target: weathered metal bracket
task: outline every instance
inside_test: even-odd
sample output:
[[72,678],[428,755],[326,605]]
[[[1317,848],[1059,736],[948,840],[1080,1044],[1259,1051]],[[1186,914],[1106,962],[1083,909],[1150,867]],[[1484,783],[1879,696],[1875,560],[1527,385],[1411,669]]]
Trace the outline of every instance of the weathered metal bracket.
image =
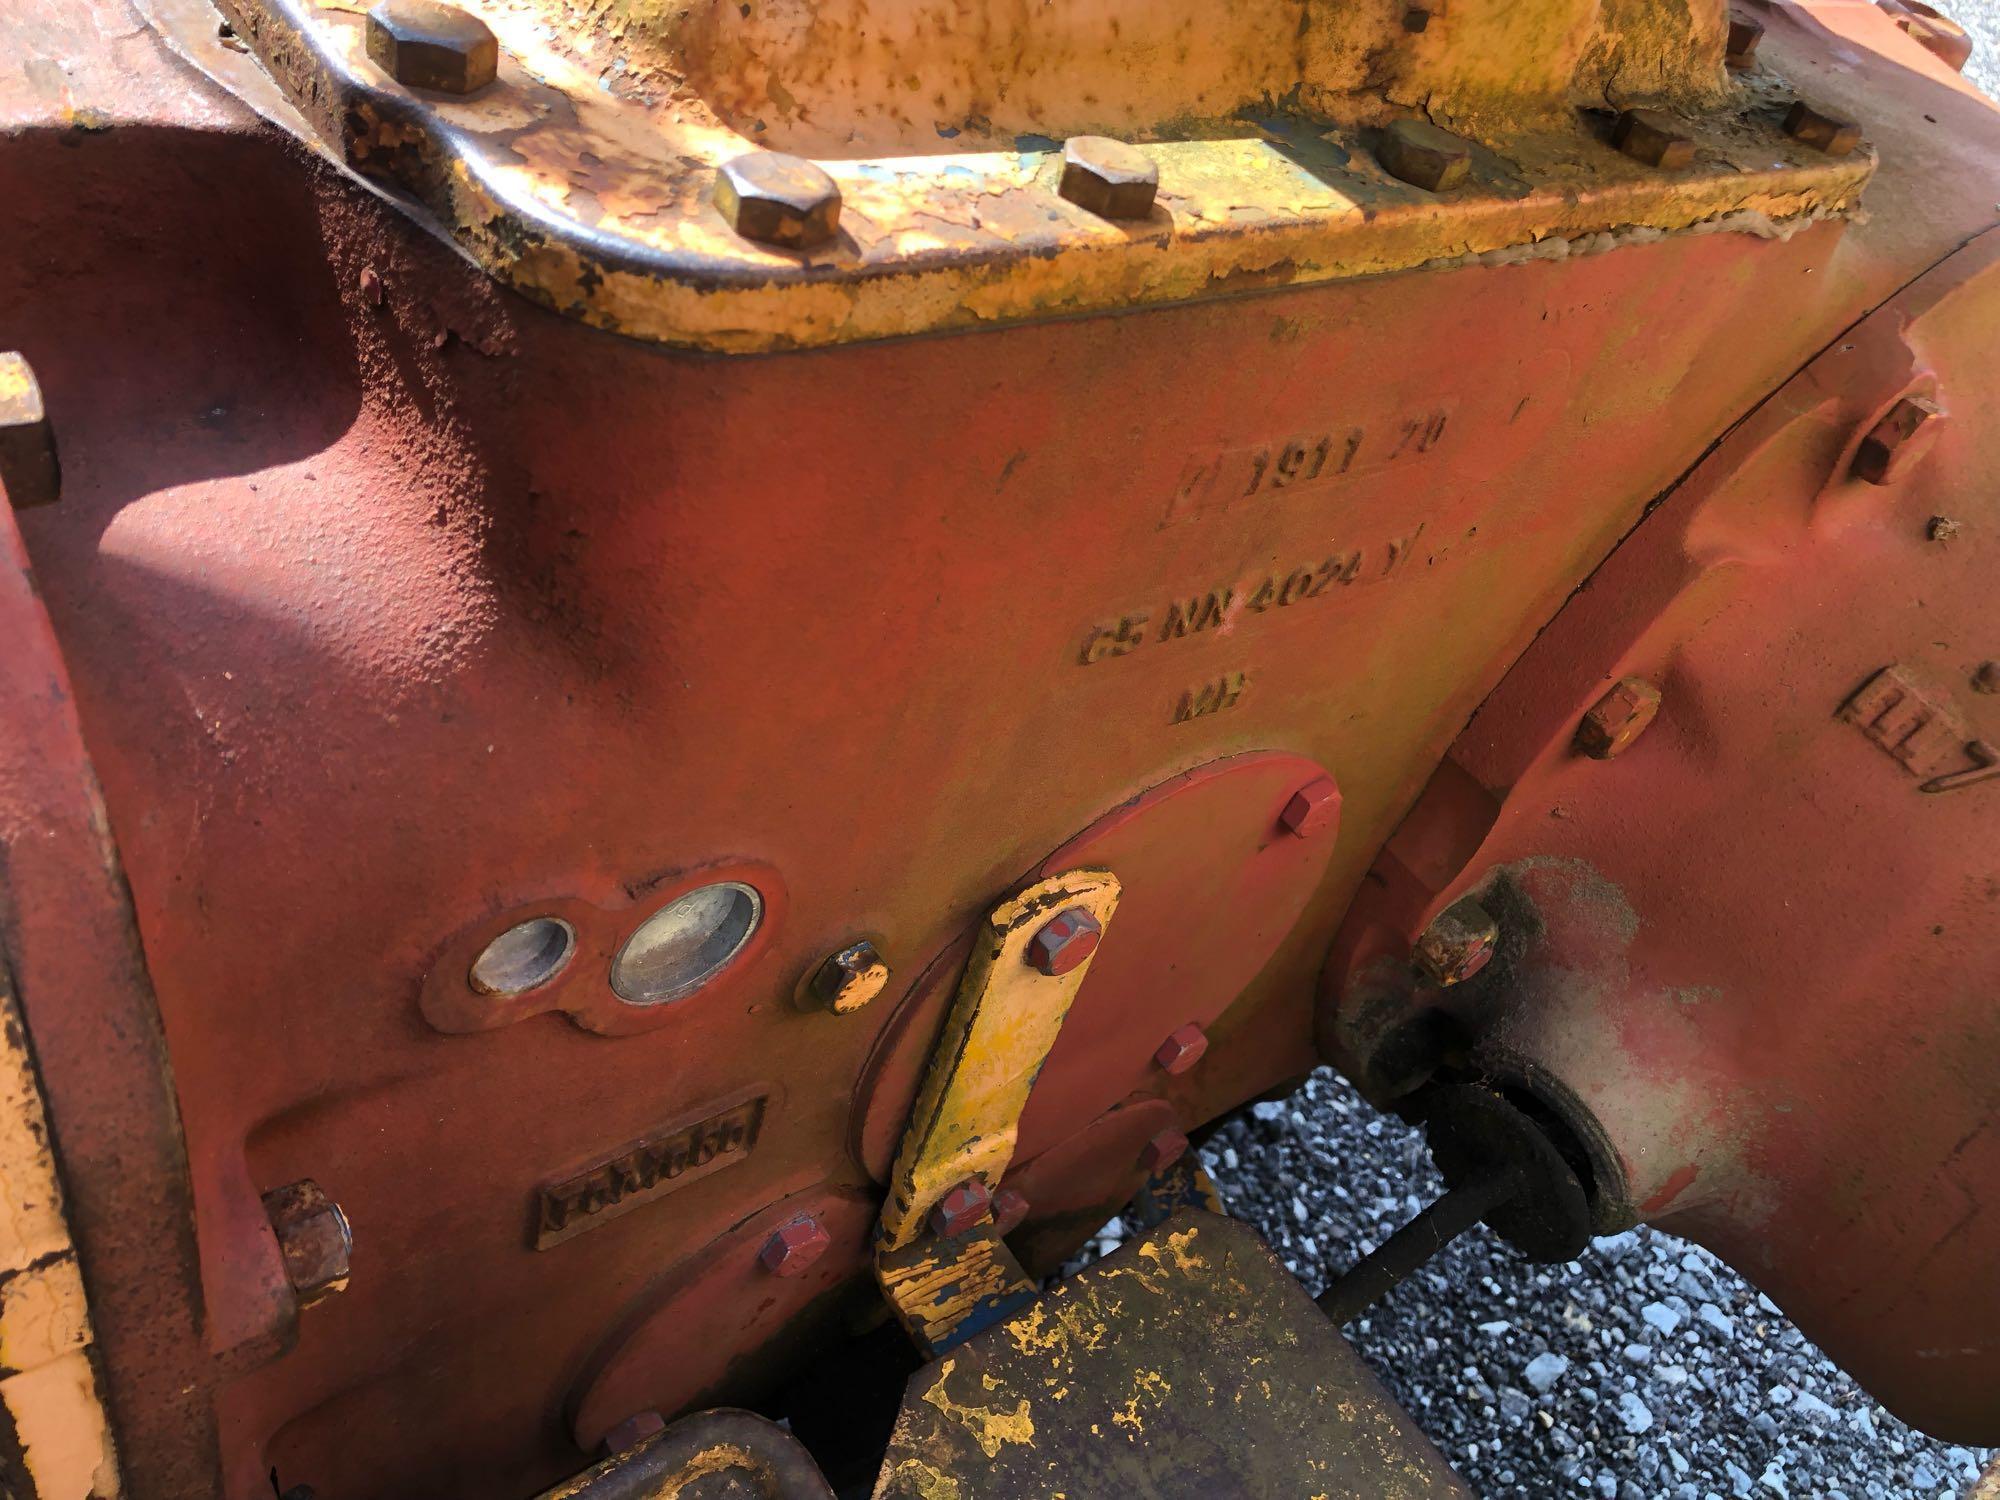
[[[1633,231],[1678,231],[1739,215],[1746,229],[1840,213],[1853,206],[1874,164],[1868,150],[1832,157],[1783,131],[1791,90],[1765,68],[1731,78],[1721,68],[1720,6],[1633,7],[1645,23],[1621,34],[1592,7],[1540,0],[1562,23],[1524,28],[1520,3],[1466,5],[1413,39],[1385,9],[1333,22],[1309,13],[1226,19],[1206,9],[1187,27],[1272,25],[1272,38],[1321,30],[1306,79],[1271,73],[1188,82],[1178,99],[1172,77],[1114,108],[1107,92],[1119,77],[1147,73],[1115,62],[1097,78],[1018,80],[1041,112],[1005,125],[1006,79],[978,106],[919,91],[915,75],[879,78],[874,63],[809,54],[772,73],[772,55],[799,38],[744,38],[768,22],[759,7],[680,23],[674,6],[635,6],[612,34],[538,0],[467,0],[499,39],[498,78],[464,96],[403,87],[368,56],[363,8],[352,0],[218,0],[223,12],[338,160],[415,196],[474,261],[530,298],[602,328],[669,344],[732,352],[819,345],[1131,307],[1332,280],[1496,254],[1550,255]],[[712,200],[723,166],[776,146],[813,155],[840,193],[838,232],[811,249],[762,244],[738,234]],[[1146,218],[1109,220],[1062,196],[1060,136],[1080,126],[1117,130],[1158,167],[1158,199]],[[1463,141],[1451,180],[1419,187],[1382,166],[1386,125],[1417,123],[1416,106]],[[1673,108],[1678,154],[1658,162],[1636,160],[1613,143],[1612,113],[1577,110],[1571,99],[1606,101],[1615,88]],[[1215,54],[1290,58],[1296,47],[1247,39]],[[831,89],[834,75],[853,80],[849,96],[799,103],[798,89]],[[1163,26],[1165,7],[1128,6],[1128,27]],[[862,33],[908,18],[880,10],[858,22]],[[832,26],[831,8],[811,7],[801,26]],[[1112,48],[1117,26],[1072,45]],[[839,40],[872,57],[882,44],[843,35]]]
[[1469,1494],[1440,1455],[1250,1229],[1234,1221],[1185,1208],[1108,1258],[1067,1279],[1025,1311],[913,1375],[878,1478],[874,1500],[938,1497],[1233,1495],[1399,1500]]
[[[923,1082],[891,1179],[877,1243],[876,1274],[893,1311],[919,1348],[933,1357],[1027,1303],[1036,1288],[1002,1241],[983,1202],[948,1235],[931,1232],[925,1221],[948,1192],[973,1190],[991,1198],[1012,1159],[1022,1110],[1090,966],[1096,943],[1117,907],[1120,884],[1108,871],[1076,871],[1037,882],[995,908],[984,923]],[[1092,938],[1065,962],[1031,964],[1031,947],[1062,923],[1090,925]]]
[[1106,930],[1119,900],[1120,884],[1108,871],[1078,871],[1036,882],[988,915],[930,1063],[892,1174],[882,1218],[882,1247],[895,1251],[916,1242],[929,1212],[951,1188],[974,1177],[995,1192],[1014,1153],[1019,1120],[1030,1091],[1092,962],[1089,956],[1060,974],[1048,975],[1029,965],[1028,950],[1037,933],[1061,912],[1079,907]]

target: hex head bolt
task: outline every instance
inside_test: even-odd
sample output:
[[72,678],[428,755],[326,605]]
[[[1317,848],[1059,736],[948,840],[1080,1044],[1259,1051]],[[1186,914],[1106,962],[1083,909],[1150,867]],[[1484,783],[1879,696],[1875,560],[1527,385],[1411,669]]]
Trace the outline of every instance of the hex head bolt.
[[1149,217],[1158,191],[1158,167],[1148,156],[1131,145],[1104,137],[1076,136],[1066,141],[1058,193],[1065,199],[1098,216],[1116,220],[1134,220]]
[[402,86],[463,95],[474,93],[492,83],[497,75],[498,41],[483,21],[458,7],[435,0],[382,0],[368,12],[365,28],[365,47],[370,60]]
[[1341,803],[1338,787],[1331,778],[1321,777],[1299,789],[1288,801],[1278,817],[1279,825],[1295,837],[1305,839],[1316,837],[1337,825]]
[[1433,983],[1442,988],[1468,981],[1486,967],[1497,947],[1498,931],[1496,919],[1473,897],[1464,897],[1446,907],[1426,928],[1413,947],[1412,958],[1418,969]]
[[1382,132],[1375,154],[1382,167],[1397,179],[1436,193],[1462,184],[1469,172],[1471,156],[1468,142],[1421,119],[1399,119]]
[[1855,477],[1880,487],[1895,482],[1924,456],[1941,432],[1943,411],[1935,400],[1914,396],[1900,399],[1871,429],[1858,447],[1851,471]]
[[1157,1133],[1147,1141],[1140,1154],[1138,1164],[1150,1176],[1156,1175],[1177,1163],[1185,1153],[1189,1144],[1186,1134],[1176,1129],[1166,1129]]
[[37,380],[26,358],[17,352],[0,352],[0,484],[14,510],[54,503],[60,496],[60,467],[53,430]]
[[760,1249],[759,1260],[772,1274],[789,1278],[801,1276],[815,1264],[830,1246],[830,1235],[814,1217],[803,1215],[778,1226]]
[[304,1309],[346,1288],[349,1276],[353,1234],[343,1211],[313,1180],[304,1179],[263,1194],[261,1201],[276,1237],[284,1269],[299,1308]]
[[1783,127],[1787,135],[1832,156],[1844,156],[1851,153],[1861,142],[1861,131],[1858,125],[1823,113],[1800,100],[1792,105],[1785,118]]
[[1096,918],[1083,907],[1072,907],[1060,912],[1039,930],[1029,942],[1025,956],[1027,962],[1039,972],[1051,978],[1072,972],[1096,952],[1103,930]]
[[1964,27],[1922,0],[1896,0],[1893,4],[1884,4],[1896,26],[1955,71],[1963,71],[1974,49],[1973,37]]
[[872,942],[863,940],[842,948],[827,958],[814,973],[810,986],[813,999],[825,1009],[836,1014],[849,1014],[864,1007],[880,995],[890,977],[890,968]]
[[941,1239],[955,1239],[967,1233],[987,1217],[992,1201],[985,1183],[977,1178],[969,1178],[947,1191],[933,1207],[929,1221],[931,1231]]
[[1169,1076],[1180,1076],[1193,1069],[1207,1050],[1208,1040],[1202,1028],[1198,1024],[1190,1023],[1175,1030],[1161,1044],[1154,1054],[1154,1063]]
[[1651,109],[1630,109],[1621,113],[1613,126],[1612,143],[1626,155],[1653,167],[1674,170],[1691,165],[1694,153],[1694,143],[1670,116]]
[[833,178],[816,163],[782,153],[755,152],[734,158],[719,170],[712,202],[732,229],[744,238],[785,249],[807,250],[831,239],[837,231],[842,205],[842,193]]
[[1661,693],[1658,687],[1639,677],[1626,677],[1617,682],[1586,712],[1575,734],[1574,745],[1579,752],[1593,759],[1606,760],[1622,754],[1652,723],[1660,708]]
[[1743,70],[1755,66],[1757,50],[1763,38],[1765,29],[1762,23],[1750,17],[1732,14],[1730,18],[1726,48],[1726,65],[1732,69]]
[[1004,1187],[993,1198],[991,1210],[995,1233],[1002,1237],[1009,1235],[1025,1220],[1031,1206],[1025,1195],[1016,1189]]

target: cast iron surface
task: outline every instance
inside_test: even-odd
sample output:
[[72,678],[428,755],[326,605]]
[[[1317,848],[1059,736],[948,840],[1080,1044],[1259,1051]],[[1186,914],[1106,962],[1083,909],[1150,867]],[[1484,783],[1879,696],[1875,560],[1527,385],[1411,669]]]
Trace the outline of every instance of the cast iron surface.
[[1109,1257],[1061,1283],[1025,1313],[978,1336],[912,1378],[878,1485],[877,1500],[919,1500],[946,1492],[967,1500],[1062,1494],[1074,1500],[1205,1500],[1218,1495],[1284,1500],[1305,1496],[1381,1500],[1468,1495],[1434,1448],[1250,1229],[1233,1220],[1186,1208]]

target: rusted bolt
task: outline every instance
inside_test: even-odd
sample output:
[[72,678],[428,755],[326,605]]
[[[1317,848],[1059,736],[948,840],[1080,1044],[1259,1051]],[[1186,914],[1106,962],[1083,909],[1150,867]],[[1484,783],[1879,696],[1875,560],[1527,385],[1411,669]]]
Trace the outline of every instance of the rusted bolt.
[[2000,694],[2000,663],[1990,660],[1981,663],[1972,674],[1971,684],[1975,692],[1985,694]]
[[663,1415],[659,1411],[645,1410],[628,1417],[606,1432],[599,1445],[600,1454],[607,1457],[623,1453],[637,1446],[649,1437],[664,1430],[666,1425]]
[[1190,1023],[1177,1029],[1165,1039],[1154,1054],[1154,1062],[1169,1076],[1179,1076],[1188,1072],[1197,1064],[1207,1049],[1208,1039],[1199,1024]]
[[1973,52],[1973,39],[1963,26],[1921,0],[1896,0],[1896,3],[1882,5],[1897,26],[1923,47],[1955,70],[1962,71]]
[[382,0],[367,13],[366,50],[370,59],[400,85],[463,95],[474,93],[491,83],[497,75],[498,41],[483,21],[458,7],[435,0]]
[[1933,515],[1926,524],[1926,535],[1929,540],[1942,543],[1947,543],[1957,538],[1962,529],[1961,523],[1953,518],[1941,515]]
[[841,949],[826,958],[814,974],[810,985],[813,996],[822,1006],[836,1014],[848,1014],[863,1008],[882,993],[890,977],[890,968],[871,941],[861,940]]
[[1930,448],[1942,429],[1942,410],[1934,400],[1916,395],[1899,400],[1875,425],[1859,444],[1852,469],[1854,476],[1874,485],[1889,485],[1913,467]]
[[0,352],[0,481],[14,510],[54,503],[60,497],[60,466],[53,432],[37,380],[25,357],[17,352]]
[[373,306],[382,306],[386,297],[386,287],[379,272],[373,265],[363,267],[358,276],[358,288],[364,300]]
[[1745,69],[1754,66],[1756,53],[1764,35],[1764,25],[1753,18],[1732,14],[1730,18],[1726,51],[1726,63],[1730,68]]
[[1341,803],[1338,787],[1331,778],[1321,777],[1295,792],[1280,813],[1279,824],[1295,836],[1302,839],[1314,837],[1337,824]]
[[1790,136],[1831,156],[1843,156],[1852,152],[1860,143],[1861,133],[1859,125],[1825,114],[1800,100],[1792,105],[1784,120],[1784,130]]
[[1025,1195],[1016,1189],[1004,1187],[993,1198],[991,1210],[995,1233],[1002,1237],[1012,1233],[1025,1220],[1031,1205]]
[[1613,127],[1612,142],[1625,154],[1648,165],[1669,170],[1686,167],[1692,162],[1694,151],[1693,140],[1682,132],[1677,122],[1661,112],[1648,109],[1630,109],[1621,113]]
[[816,163],[783,153],[755,152],[734,158],[720,169],[713,196],[714,204],[733,230],[744,238],[788,249],[807,249],[831,239],[837,230],[843,200],[837,182]]
[[304,1179],[263,1194],[261,1201],[275,1234],[285,1270],[299,1308],[304,1309],[347,1287],[352,1247],[351,1229],[342,1210],[313,1180]]
[[1130,144],[1099,136],[1076,136],[1065,142],[1059,190],[1061,197],[1100,217],[1127,220],[1147,218],[1152,211],[1158,188],[1158,167],[1149,157]]
[[1064,910],[1042,927],[1030,941],[1026,954],[1027,963],[1045,975],[1055,977],[1072,972],[1095,952],[1101,939],[1102,927],[1092,914],[1082,907],[1072,907]]
[[1185,1134],[1177,1129],[1169,1128],[1157,1133],[1147,1141],[1139,1156],[1139,1166],[1150,1175],[1156,1175],[1178,1162],[1187,1150],[1189,1143]]
[[802,1215],[779,1226],[768,1238],[759,1252],[759,1260],[772,1274],[789,1278],[805,1274],[830,1246],[830,1236],[818,1220],[809,1215]]
[[1383,131],[1376,154],[1383,168],[1395,177],[1429,191],[1439,191],[1460,185],[1468,175],[1471,157],[1468,142],[1421,119],[1399,119]]
[[1623,753],[1653,721],[1660,707],[1661,693],[1656,686],[1639,677],[1625,677],[1615,684],[1586,712],[1575,734],[1574,744],[1581,753],[1593,759],[1606,760]]
[[932,1209],[929,1221],[932,1232],[940,1238],[953,1239],[965,1234],[985,1219],[991,1206],[989,1191],[981,1179],[969,1178],[947,1191]]
[[1497,922],[1474,897],[1462,897],[1441,911],[1418,938],[1411,953],[1416,967],[1434,984],[1446,988],[1464,982],[1480,972],[1492,958],[1499,940]]

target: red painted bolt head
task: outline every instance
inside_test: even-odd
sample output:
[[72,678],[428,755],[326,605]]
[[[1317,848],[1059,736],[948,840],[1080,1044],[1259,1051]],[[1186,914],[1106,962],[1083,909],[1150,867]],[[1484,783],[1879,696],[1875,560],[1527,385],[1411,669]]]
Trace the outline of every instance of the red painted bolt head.
[[1279,823],[1289,832],[1302,839],[1315,837],[1337,826],[1341,804],[1341,796],[1336,783],[1329,777],[1321,777],[1295,792],[1280,814]]
[[995,1232],[1002,1237],[1012,1233],[1025,1219],[1031,1206],[1025,1195],[1016,1189],[1004,1187],[994,1197],[992,1203],[992,1216]]
[[1071,973],[1094,953],[1101,939],[1101,924],[1083,907],[1071,907],[1061,912],[1041,928],[1030,941],[1026,956],[1029,963],[1041,973],[1053,977]]
[[985,1219],[991,1206],[990,1194],[985,1184],[977,1178],[969,1178],[950,1189],[935,1205],[930,1216],[930,1228],[939,1238],[952,1239],[965,1234]]
[[1154,1061],[1169,1076],[1179,1076],[1191,1070],[1206,1052],[1208,1040],[1200,1025],[1189,1023],[1172,1032],[1154,1053]]
[[1159,1131],[1150,1139],[1140,1153],[1139,1164],[1150,1175],[1155,1175],[1173,1165],[1185,1154],[1189,1144],[1187,1136],[1176,1128]]
[[1575,748],[1592,759],[1607,760],[1622,754],[1653,722],[1661,706],[1662,696],[1659,688],[1641,677],[1625,677],[1615,684],[1586,712],[1574,736]]
[[760,1262],[773,1273],[785,1277],[801,1276],[820,1258],[830,1245],[830,1236],[817,1220],[809,1216],[801,1216],[781,1225],[766,1241],[760,1252]]

